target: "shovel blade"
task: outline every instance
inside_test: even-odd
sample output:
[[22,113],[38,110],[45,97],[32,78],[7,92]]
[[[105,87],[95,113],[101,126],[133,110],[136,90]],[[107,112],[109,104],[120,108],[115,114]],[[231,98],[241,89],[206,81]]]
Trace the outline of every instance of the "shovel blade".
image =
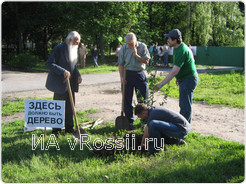
[[127,118],[128,117],[122,116],[118,116],[115,121],[115,127],[117,130],[122,129],[129,129],[129,122]]

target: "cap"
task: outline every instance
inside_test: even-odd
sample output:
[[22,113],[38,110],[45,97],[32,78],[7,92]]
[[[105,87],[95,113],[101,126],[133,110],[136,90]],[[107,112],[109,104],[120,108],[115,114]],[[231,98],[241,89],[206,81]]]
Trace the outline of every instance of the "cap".
[[177,38],[177,39],[182,37],[182,35],[179,29],[175,29],[171,30],[168,34],[164,34],[165,37],[170,37]]

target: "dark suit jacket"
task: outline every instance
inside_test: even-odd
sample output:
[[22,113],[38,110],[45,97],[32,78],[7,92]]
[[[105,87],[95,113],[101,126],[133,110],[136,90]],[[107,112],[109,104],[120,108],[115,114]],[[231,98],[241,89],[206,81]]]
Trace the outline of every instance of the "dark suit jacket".
[[51,91],[57,93],[61,94],[65,93],[68,89],[67,88],[66,79],[64,78],[64,74],[65,70],[69,71],[71,74],[70,82],[72,90],[72,91],[77,92],[78,92],[78,86],[79,88],[78,82],[78,78],[80,75],[76,64],[74,68],[70,63],[69,58],[68,47],[66,43],[65,42],[63,43],[58,45],[54,48],[47,61],[46,64],[50,71],[49,71],[46,83],[46,88]]

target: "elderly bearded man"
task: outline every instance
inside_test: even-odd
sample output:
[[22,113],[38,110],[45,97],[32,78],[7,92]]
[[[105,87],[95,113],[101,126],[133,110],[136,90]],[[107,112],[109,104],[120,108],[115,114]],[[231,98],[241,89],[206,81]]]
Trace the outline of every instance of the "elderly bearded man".
[[[123,85],[127,85],[125,87],[125,103],[124,108],[125,114],[128,119],[129,123],[130,124],[129,129],[133,129],[133,121],[134,123],[133,110],[132,101],[134,88],[137,95],[137,98],[138,102],[146,102],[148,99],[148,91],[149,89],[146,76],[144,72],[147,63],[148,64],[149,63],[150,55],[147,47],[146,44],[137,41],[137,39],[134,33],[128,33],[125,37],[126,44],[120,49],[118,60],[120,77],[122,86]],[[124,81],[123,73],[125,67],[126,71],[126,80]]]
[[[74,92],[78,92],[79,84],[83,81],[76,65],[78,58],[78,47],[80,40],[80,36],[78,32],[72,30],[68,35],[64,43],[58,45],[54,48],[49,57],[45,65],[50,69],[47,79],[46,84],[46,88],[54,93],[53,100],[65,100],[65,130],[66,133],[75,133],[73,128],[74,124],[73,119],[73,114],[71,105],[67,86],[66,79],[70,80],[73,98],[75,100]],[[53,128],[52,133],[58,136],[58,132],[61,132],[61,129]]]

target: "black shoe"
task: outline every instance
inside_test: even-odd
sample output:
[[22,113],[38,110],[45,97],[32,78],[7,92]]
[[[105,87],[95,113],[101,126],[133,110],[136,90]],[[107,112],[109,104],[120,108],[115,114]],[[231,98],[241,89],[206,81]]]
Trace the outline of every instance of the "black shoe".
[[74,129],[68,129],[70,130],[65,130],[65,133],[69,133],[73,134],[75,132]]
[[52,135],[53,133],[56,137],[60,136],[58,135],[61,134],[61,129],[55,128],[52,129]]
[[53,132],[52,130],[52,134],[54,134],[56,138],[57,137],[58,137],[60,133],[61,132],[55,131]]

